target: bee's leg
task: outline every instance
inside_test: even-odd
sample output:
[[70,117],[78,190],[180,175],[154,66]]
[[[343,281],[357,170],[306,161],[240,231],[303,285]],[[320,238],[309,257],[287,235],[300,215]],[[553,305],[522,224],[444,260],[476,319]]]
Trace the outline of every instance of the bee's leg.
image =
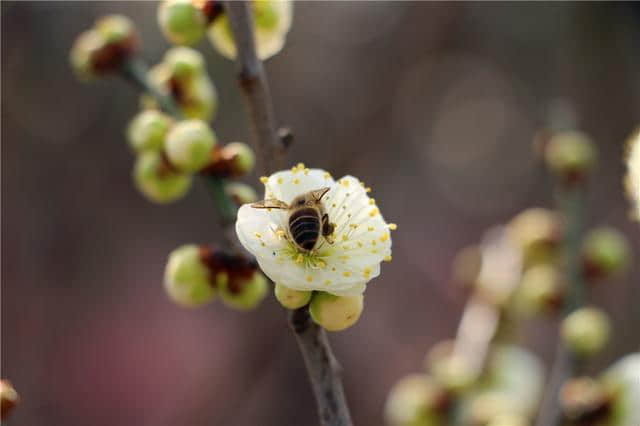
[[328,214],[325,213],[322,218],[322,234],[326,241],[333,245],[334,241],[334,240],[332,235],[335,230],[335,224],[329,222],[329,219]]

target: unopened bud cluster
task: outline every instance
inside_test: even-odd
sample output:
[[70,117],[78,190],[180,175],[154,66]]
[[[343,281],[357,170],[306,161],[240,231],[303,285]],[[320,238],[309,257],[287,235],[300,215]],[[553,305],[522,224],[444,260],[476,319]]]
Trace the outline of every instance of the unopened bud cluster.
[[[195,50],[187,47],[174,47],[167,51],[161,62],[151,68],[148,73],[148,78],[151,84],[162,93],[172,98],[179,107],[183,115],[188,118],[210,121],[214,118],[218,108],[218,96],[216,88],[205,67],[205,62],[202,54]],[[147,95],[143,95],[142,103],[150,107],[157,106],[154,99]]]
[[137,37],[133,23],[129,18],[121,15],[108,15],[98,20],[92,28],[82,33],[76,38],[70,53],[71,64],[78,77],[84,80],[89,80],[118,70],[133,54],[137,47]]
[[[163,33],[170,42],[179,45],[193,45],[200,41],[208,31],[210,40],[217,51],[224,56],[233,59],[237,53],[228,17],[222,2],[218,0],[164,0],[158,8],[158,23]],[[266,59],[278,53],[282,48],[291,25],[292,13],[292,5],[290,0],[254,0],[251,5],[253,11],[254,31],[257,55],[262,59]]]
[[553,135],[547,143],[544,149],[544,155],[547,166],[552,173],[565,183],[570,184],[583,181],[593,170],[597,162],[597,150],[595,145],[588,135],[581,132],[571,130],[559,132]]
[[308,305],[310,314],[313,321],[328,331],[341,331],[354,325],[360,317],[363,310],[363,295],[349,296],[338,296],[324,292],[314,291],[305,291],[295,290],[279,284],[276,284],[274,289],[276,298],[282,306],[288,309],[297,309]]
[[268,284],[266,279],[258,269],[255,261],[242,255],[227,254],[223,251],[205,246],[191,245],[185,245],[176,249],[170,254],[165,271],[164,285],[169,298],[179,305],[187,307],[198,307],[209,303],[219,296],[224,304],[238,310],[249,310],[255,308],[264,298],[268,290]]

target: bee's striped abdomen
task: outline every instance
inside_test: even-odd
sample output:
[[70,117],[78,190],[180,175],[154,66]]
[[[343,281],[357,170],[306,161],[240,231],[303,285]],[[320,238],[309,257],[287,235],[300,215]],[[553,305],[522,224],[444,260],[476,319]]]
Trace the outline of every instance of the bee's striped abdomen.
[[304,208],[293,212],[289,218],[289,227],[292,239],[300,247],[308,251],[312,250],[315,246],[320,234],[320,219],[317,210],[312,208]]

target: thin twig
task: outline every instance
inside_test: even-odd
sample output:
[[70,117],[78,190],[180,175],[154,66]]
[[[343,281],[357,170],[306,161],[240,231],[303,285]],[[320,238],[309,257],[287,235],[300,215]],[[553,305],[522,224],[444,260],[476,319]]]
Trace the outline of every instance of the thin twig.
[[282,144],[279,137],[269,88],[262,62],[257,56],[254,39],[254,23],[251,3],[244,1],[227,1],[225,6],[230,22],[237,51],[238,81],[243,93],[251,118],[251,122],[256,138],[255,146],[262,163],[261,167],[264,175],[268,175],[273,171],[282,150]]
[[[261,158],[263,174],[267,175],[274,170],[278,158],[283,150],[283,145],[278,133],[268,85],[261,60],[257,57],[254,39],[253,16],[250,2],[242,1],[227,1],[225,6],[230,22],[237,51],[237,62],[239,69],[239,84],[243,92],[250,115],[256,139],[256,150]],[[343,426],[352,424],[339,372],[340,368],[332,353],[326,333],[310,319],[308,309],[304,307],[292,312],[289,317],[290,326],[294,332],[310,379],[316,400],[321,424],[325,426]]]
[[352,424],[340,375],[340,367],[333,354],[325,331],[312,321],[307,308],[304,307],[290,312],[289,319],[290,326],[296,337],[312,386],[316,399],[320,422],[322,425],[333,426],[348,426]]
[[[568,188],[563,188],[559,194],[558,204],[563,214],[566,227],[566,234],[564,246],[565,267],[568,287],[563,310],[565,316],[582,305],[584,297],[584,285],[580,261],[580,249],[584,227],[584,188],[579,184]],[[576,359],[570,353],[560,337],[557,344],[555,357],[547,386],[535,426],[549,426],[560,425],[562,421],[562,414],[559,403],[559,396],[560,390],[565,381],[574,375],[577,368]]]

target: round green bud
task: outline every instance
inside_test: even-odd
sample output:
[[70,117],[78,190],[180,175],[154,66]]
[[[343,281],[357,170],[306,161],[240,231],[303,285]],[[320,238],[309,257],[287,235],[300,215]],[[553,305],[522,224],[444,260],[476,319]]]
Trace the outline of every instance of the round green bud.
[[218,106],[218,97],[216,89],[212,82],[206,74],[196,75],[183,84],[182,89],[184,94],[183,99],[178,100],[182,110],[186,117],[194,119],[200,119],[206,121],[210,121],[216,114]]
[[134,180],[137,187],[149,201],[160,203],[168,203],[176,200],[184,196],[188,191],[192,181],[191,176],[175,171],[163,158],[160,152],[145,152],[138,156],[134,169]]
[[569,349],[577,355],[584,357],[592,355],[600,351],[609,340],[610,332],[610,322],[608,317],[604,312],[599,309],[591,307],[579,309],[571,313],[563,320],[562,327],[562,335],[565,342]]
[[[256,52],[260,59],[265,60],[276,54],[283,48],[287,34],[291,26],[292,16],[292,2],[288,0],[262,0],[253,2],[255,31]],[[224,56],[230,59],[234,59],[237,53],[229,21],[227,15],[222,15],[214,20],[208,31],[209,38],[215,49]]]
[[226,145],[222,148],[221,156],[225,159],[229,159],[230,163],[231,176],[242,176],[251,172],[255,164],[255,156],[252,149],[247,144],[240,142],[233,142]]
[[440,385],[448,391],[456,394],[461,393],[469,389],[475,382],[477,378],[477,374],[469,363],[465,358],[459,356],[449,355],[434,361],[431,365],[431,371],[434,378]]
[[611,411],[614,415],[615,419],[611,422],[611,426],[623,426],[640,425],[640,395],[640,353],[636,352],[624,356],[612,365],[603,373],[601,381],[605,387],[607,395],[610,395]]
[[20,399],[18,394],[12,385],[8,380],[0,380],[0,419],[4,421],[19,402]]
[[236,205],[240,206],[246,204],[252,203],[258,200],[258,194],[252,186],[239,182],[229,182],[225,184],[225,189],[230,198],[233,200]]
[[209,270],[202,260],[200,249],[197,245],[184,245],[171,252],[165,270],[165,276],[164,283],[165,289],[170,299],[181,306],[190,307],[198,307],[208,303],[214,299],[216,295],[216,291],[211,281],[211,274]]
[[276,284],[274,290],[276,298],[280,303],[284,307],[288,309],[297,309],[307,305],[311,299],[312,292],[308,291],[302,291],[291,289],[287,287],[280,284]]
[[597,158],[597,152],[595,144],[588,136],[583,133],[575,131],[566,131],[558,133],[551,137],[545,149],[545,158],[548,168],[556,175],[568,181],[579,180],[588,174],[594,168]]
[[205,68],[203,55],[196,50],[186,47],[175,47],[166,52],[164,59],[164,63],[166,63],[172,76],[178,79],[188,79],[203,73]]
[[99,52],[106,44],[105,36],[93,29],[81,33],[76,39],[70,51],[70,60],[72,67],[79,78],[85,80],[89,80],[97,76],[98,73],[92,60],[96,52]]
[[107,43],[117,43],[128,40],[135,36],[135,27],[132,21],[128,17],[121,15],[108,15],[98,20],[95,25],[95,29],[103,35]]
[[607,403],[607,397],[605,388],[602,384],[591,378],[587,377],[572,378],[562,386],[560,393],[560,402],[565,418],[574,421],[578,421],[585,420],[597,414]]
[[519,311],[529,315],[544,312],[552,309],[558,306],[562,298],[563,284],[562,276],[556,268],[548,264],[540,264],[532,267],[523,274],[521,281],[516,293],[516,305]]
[[542,208],[529,208],[516,215],[507,225],[507,231],[509,236],[522,251],[524,264],[526,268],[539,263],[552,263],[557,256],[557,249],[564,233],[562,220],[560,216],[554,211]]
[[586,276],[592,279],[602,279],[611,277],[623,271],[630,261],[630,245],[626,237],[621,233],[615,229],[610,227],[602,227],[593,230],[587,235],[583,244],[582,253],[583,262]]
[[158,9],[157,19],[162,32],[168,40],[175,44],[184,45],[191,45],[196,43],[205,35],[207,24],[207,20],[202,10],[196,6],[195,2],[191,0],[165,0],[160,5]]
[[206,123],[200,120],[185,120],[174,125],[167,135],[165,142],[165,148],[167,156],[170,162],[182,171],[189,172],[196,172],[210,162],[211,158],[211,152],[216,143],[216,136]]
[[435,426],[442,424],[440,411],[444,406],[444,392],[430,377],[420,374],[412,374],[402,379],[395,384],[389,394],[385,406],[385,419],[390,426]]
[[[505,417],[511,417],[522,418],[523,414],[519,412],[520,408],[510,395],[504,392],[488,390],[481,393],[472,400],[470,407],[470,415],[471,419],[470,424],[476,425],[486,425]],[[516,424],[509,424],[509,426],[516,426]]]
[[337,296],[323,292],[314,293],[309,306],[309,311],[314,322],[329,331],[340,331],[352,326],[358,321],[363,310],[363,295],[353,296]]
[[507,414],[498,414],[487,423],[486,426],[530,426],[530,420],[525,416],[520,414],[511,413]]
[[266,295],[268,290],[268,282],[262,273],[255,271],[250,278],[243,278],[239,277],[235,278],[233,283],[229,278],[229,275],[225,272],[220,272],[216,278],[222,301],[228,306],[238,310],[247,311],[256,308]]
[[157,110],[152,109],[143,111],[138,114],[133,118],[128,127],[127,132],[128,141],[133,149],[138,152],[149,151],[158,151],[162,149],[165,137],[172,123],[172,119],[168,116]]

